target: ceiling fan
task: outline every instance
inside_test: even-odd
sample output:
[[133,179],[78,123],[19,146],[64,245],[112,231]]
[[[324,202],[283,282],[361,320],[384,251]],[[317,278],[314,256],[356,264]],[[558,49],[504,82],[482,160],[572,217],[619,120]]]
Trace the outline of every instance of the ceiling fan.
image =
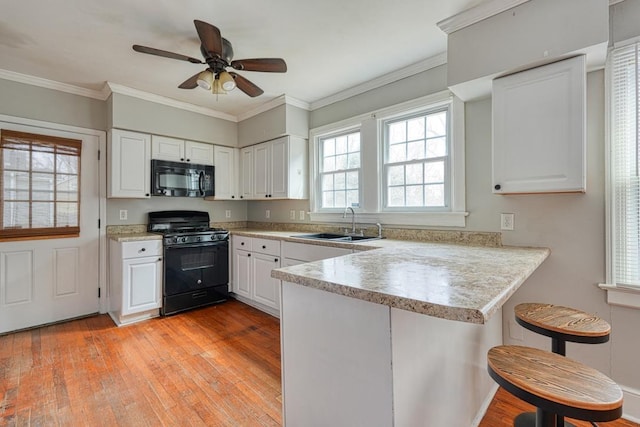
[[246,78],[232,71],[225,71],[228,66],[236,70],[268,72],[276,72],[283,73],[287,71],[287,66],[284,60],[280,58],[262,58],[233,60],[233,49],[231,43],[221,36],[220,30],[215,26],[199,20],[193,20],[201,43],[200,48],[204,61],[184,55],[144,46],[138,45],[133,45],[133,49],[137,52],[155,55],[173,59],[186,61],[197,64],[206,64],[207,68],[191,77],[177,87],[184,89],[192,89],[198,86],[215,94],[223,94],[237,87],[251,97],[257,97],[265,92]]

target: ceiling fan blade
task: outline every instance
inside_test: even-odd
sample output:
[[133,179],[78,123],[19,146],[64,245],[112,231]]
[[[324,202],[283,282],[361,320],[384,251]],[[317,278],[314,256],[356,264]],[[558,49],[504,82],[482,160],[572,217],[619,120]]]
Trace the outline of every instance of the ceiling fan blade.
[[232,61],[230,65],[235,69],[239,70],[250,71],[273,72],[279,72],[283,73],[287,71],[287,66],[285,61],[280,58],[258,58],[254,59],[244,59]]
[[198,87],[197,80],[200,73],[197,73],[191,77],[178,86],[179,88],[184,89],[192,89]]
[[223,52],[222,41],[220,30],[216,27],[203,21],[198,20],[194,20],[194,22],[197,32],[202,44],[207,52],[214,56],[222,57]]
[[142,53],[154,55],[168,58],[186,61],[193,63],[200,64],[204,64],[204,62],[198,59],[180,54],[175,53],[153,48],[139,45],[133,45],[132,47],[134,51]]
[[264,91],[249,80],[234,72],[229,72],[233,77],[235,81],[237,88],[238,88],[249,96],[252,97],[256,97],[264,93]]

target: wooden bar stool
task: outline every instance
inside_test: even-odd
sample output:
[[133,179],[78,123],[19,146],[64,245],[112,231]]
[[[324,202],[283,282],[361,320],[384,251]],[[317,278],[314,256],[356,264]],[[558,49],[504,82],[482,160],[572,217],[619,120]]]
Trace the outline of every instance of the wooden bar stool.
[[[488,371],[490,376],[502,387],[517,397],[537,407],[535,423],[535,427],[556,427],[556,414],[591,422],[610,421],[620,418],[622,414],[622,392],[619,386],[605,375],[594,369],[566,357],[543,350],[529,347],[502,345],[490,349],[488,353]],[[517,417],[514,422],[515,427],[529,426],[529,420],[524,420]]]
[[[608,342],[610,335],[610,325],[604,320],[591,314],[571,308],[549,304],[533,303],[524,303],[516,306],[514,310],[517,323],[534,332],[551,337],[552,341],[552,352],[566,356],[566,342],[594,344]],[[565,423],[562,416],[557,416],[557,423],[559,427],[565,426],[572,427],[571,423]],[[535,414],[522,414],[522,418],[534,419]]]
[[566,342],[586,343],[591,344],[608,342],[610,334],[610,325],[604,320],[591,314],[578,310],[556,305],[536,303],[524,303],[516,306],[514,310],[517,323],[530,330],[552,338],[552,352],[566,356]]

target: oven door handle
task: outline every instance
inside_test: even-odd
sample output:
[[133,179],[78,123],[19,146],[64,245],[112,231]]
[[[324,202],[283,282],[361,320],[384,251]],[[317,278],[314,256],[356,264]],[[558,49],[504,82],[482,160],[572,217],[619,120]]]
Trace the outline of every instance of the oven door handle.
[[165,250],[172,250],[185,248],[211,247],[214,246],[224,246],[228,247],[228,240],[217,240],[219,241],[203,242],[198,242],[168,246],[165,245]]
[[201,196],[204,196],[204,180],[205,176],[204,171],[201,171],[199,175],[199,189]]

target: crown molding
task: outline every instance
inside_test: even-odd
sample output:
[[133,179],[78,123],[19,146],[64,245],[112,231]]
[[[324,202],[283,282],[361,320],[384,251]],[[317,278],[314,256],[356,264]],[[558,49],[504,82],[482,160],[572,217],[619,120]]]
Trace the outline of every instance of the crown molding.
[[446,52],[434,56],[371,80],[343,91],[315,101],[310,104],[310,110],[312,111],[320,108],[352,97],[397,81],[420,73],[439,66],[446,64],[447,57]]
[[95,99],[103,101],[108,98],[108,93],[105,97],[104,91],[93,90],[72,85],[55,81],[33,76],[2,69],[0,69],[0,78],[3,79],[16,82],[44,88]]
[[107,82],[105,86],[108,86],[109,92],[112,93],[116,93],[172,107],[208,116],[230,121],[234,122],[238,121],[236,116],[220,112],[209,108],[198,106],[185,102],[139,90],[111,82]]
[[260,105],[253,109],[246,112],[242,113],[237,116],[237,121],[239,122],[245,120],[262,113],[270,110],[279,106],[286,104],[290,105],[306,110],[310,110],[310,105],[306,102],[283,94],[275,98]]
[[531,0],[489,0],[441,21],[436,24],[445,34],[449,34],[476,23],[480,21],[517,6]]

